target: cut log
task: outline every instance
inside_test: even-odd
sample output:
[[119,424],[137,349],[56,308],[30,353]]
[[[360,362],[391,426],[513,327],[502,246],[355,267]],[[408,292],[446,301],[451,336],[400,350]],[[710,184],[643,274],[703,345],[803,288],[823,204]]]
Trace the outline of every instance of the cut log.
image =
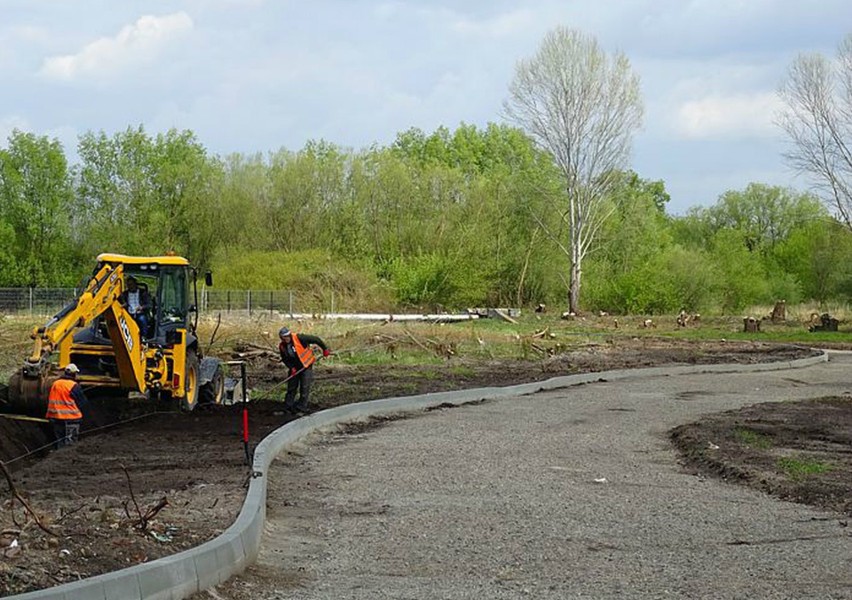
[[[820,315],[813,314],[811,319],[812,324],[809,328],[809,332],[824,331],[834,332],[838,331],[840,321],[837,319],[832,317],[827,313]],[[818,325],[816,322],[818,318]]]
[[761,321],[752,317],[744,317],[744,332],[751,333],[755,333],[760,332],[760,323]]
[[508,312],[503,309],[498,309],[488,309],[488,317],[492,318],[496,317],[513,324],[517,324],[518,322],[508,314]]
[[770,316],[771,322],[782,322],[786,321],[786,304],[785,300],[778,300],[775,305]]

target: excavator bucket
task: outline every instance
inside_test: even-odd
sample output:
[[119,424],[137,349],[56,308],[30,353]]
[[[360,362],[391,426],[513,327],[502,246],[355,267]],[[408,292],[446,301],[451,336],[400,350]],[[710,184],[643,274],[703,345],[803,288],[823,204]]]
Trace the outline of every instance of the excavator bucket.
[[23,369],[19,369],[10,377],[6,401],[3,405],[3,412],[39,417],[44,417],[46,412],[48,395],[51,385],[60,375],[57,369],[53,368],[48,370],[43,370],[36,376],[25,375]]

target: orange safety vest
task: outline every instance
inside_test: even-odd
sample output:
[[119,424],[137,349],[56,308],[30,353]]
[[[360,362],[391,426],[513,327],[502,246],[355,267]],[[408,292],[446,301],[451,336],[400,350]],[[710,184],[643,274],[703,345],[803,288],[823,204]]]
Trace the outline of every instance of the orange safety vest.
[[304,347],[296,334],[292,334],[292,338],[295,351],[304,368],[310,367],[315,361],[315,357],[310,345],[308,347]]
[[71,420],[81,420],[83,416],[72,396],[71,392],[77,382],[70,379],[58,379],[52,384],[49,394],[48,405],[46,419]]

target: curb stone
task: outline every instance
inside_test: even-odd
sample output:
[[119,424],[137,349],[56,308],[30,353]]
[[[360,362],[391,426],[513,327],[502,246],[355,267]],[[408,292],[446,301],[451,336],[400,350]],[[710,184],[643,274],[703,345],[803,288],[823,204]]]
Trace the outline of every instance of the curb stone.
[[343,423],[367,419],[375,416],[418,411],[444,404],[458,405],[503,397],[529,395],[539,392],[598,382],[650,376],[669,376],[708,373],[754,372],[801,368],[828,361],[830,352],[822,349],[820,355],[797,360],[754,364],[720,364],[615,370],[556,377],[544,381],[505,387],[481,388],[383,399],[341,406],[321,411],[290,422],[269,434],[256,448],[253,463],[253,474],[243,506],[235,522],[217,537],[199,546],[140,565],[45,589],[6,597],[10,600],[180,600],[218,584],[243,571],[258,557],[266,514],[267,474],[271,463],[282,450],[315,431]]

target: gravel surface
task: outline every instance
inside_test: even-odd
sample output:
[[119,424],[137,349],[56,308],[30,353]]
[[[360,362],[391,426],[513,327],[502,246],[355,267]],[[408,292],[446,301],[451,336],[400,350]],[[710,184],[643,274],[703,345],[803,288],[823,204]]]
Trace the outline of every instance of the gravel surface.
[[834,355],[831,362],[800,370],[750,374],[714,374],[645,378],[601,383],[428,413],[353,435],[326,434],[276,461],[271,471],[268,522],[259,561],[242,576],[206,593],[210,597],[235,599],[526,598],[852,598],[852,534],[843,516],[777,500],[752,490],[685,474],[666,436],[668,429],[706,414],[756,403],[852,393],[849,355]]

